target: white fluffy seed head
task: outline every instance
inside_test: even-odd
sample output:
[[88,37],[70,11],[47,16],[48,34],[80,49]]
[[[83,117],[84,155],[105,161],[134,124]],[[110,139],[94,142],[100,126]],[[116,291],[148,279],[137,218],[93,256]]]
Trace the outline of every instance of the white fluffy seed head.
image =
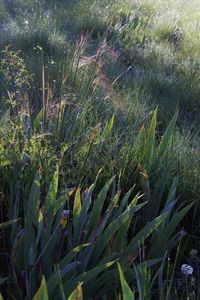
[[192,275],[193,273],[193,267],[187,264],[183,264],[181,267],[181,272],[185,275]]

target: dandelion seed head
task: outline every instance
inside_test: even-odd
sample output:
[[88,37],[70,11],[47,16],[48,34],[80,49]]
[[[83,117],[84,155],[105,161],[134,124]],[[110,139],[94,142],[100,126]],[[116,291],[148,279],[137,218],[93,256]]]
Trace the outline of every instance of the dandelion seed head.
[[185,275],[192,275],[193,273],[193,267],[187,264],[183,264],[181,267],[181,272]]

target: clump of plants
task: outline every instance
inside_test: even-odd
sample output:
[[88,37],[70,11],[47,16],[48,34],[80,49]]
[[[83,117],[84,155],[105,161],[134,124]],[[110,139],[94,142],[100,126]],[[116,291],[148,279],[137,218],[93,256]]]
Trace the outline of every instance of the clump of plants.
[[[64,71],[59,96],[54,93],[54,86],[47,82],[47,70],[41,65],[42,81],[39,96],[41,101],[39,106],[32,106],[30,101],[22,101],[32,95],[31,78],[20,55],[7,48],[3,53],[2,67],[1,71],[5,83],[4,104],[1,111],[0,144],[0,184],[1,188],[0,199],[1,220],[0,225],[1,263],[3,267],[0,279],[2,298],[36,299],[44,297],[51,299],[100,298],[121,298],[126,299],[127,295],[141,299],[162,295],[168,297],[178,291],[173,282],[177,276],[175,272],[180,263],[177,258],[181,250],[180,246],[187,234],[179,225],[193,205],[193,202],[183,204],[177,198],[176,194],[178,179],[171,180],[170,176],[176,156],[172,155],[173,147],[173,136],[178,115],[174,116],[160,138],[157,132],[157,110],[152,114],[149,129],[144,125],[140,127],[127,128],[127,135],[124,134],[125,113],[122,100],[104,70],[104,65],[113,53],[104,40],[94,56],[85,55],[86,39],[82,36],[66,62],[67,69],[71,72],[69,78]],[[184,291],[188,294],[187,286],[183,280]],[[132,169],[136,173],[129,179]]]

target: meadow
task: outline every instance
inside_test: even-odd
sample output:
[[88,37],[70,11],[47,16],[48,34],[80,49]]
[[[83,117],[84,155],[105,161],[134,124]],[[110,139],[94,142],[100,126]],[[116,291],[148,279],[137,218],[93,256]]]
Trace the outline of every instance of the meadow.
[[200,192],[200,140],[199,129],[200,97],[199,71],[200,51],[199,29],[200,3],[196,0],[191,3],[185,0],[126,0],[122,1],[100,0],[0,0],[0,299],[70,299],[94,299],[143,300],[200,299],[200,249],[199,230]]

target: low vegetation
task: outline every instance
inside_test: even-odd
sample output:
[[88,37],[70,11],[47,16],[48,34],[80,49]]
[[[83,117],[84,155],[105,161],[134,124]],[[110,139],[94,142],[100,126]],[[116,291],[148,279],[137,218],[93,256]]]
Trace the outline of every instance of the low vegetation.
[[[0,5],[0,31],[2,38],[0,42],[0,96],[0,263],[1,267],[0,282],[0,299],[148,299],[198,299],[200,294],[199,281],[199,213],[200,149],[198,125],[199,119],[199,77],[198,2],[190,5],[184,0],[179,3],[147,0],[133,1],[78,1],[47,1],[1,0]],[[197,9],[191,13],[191,6]]]

